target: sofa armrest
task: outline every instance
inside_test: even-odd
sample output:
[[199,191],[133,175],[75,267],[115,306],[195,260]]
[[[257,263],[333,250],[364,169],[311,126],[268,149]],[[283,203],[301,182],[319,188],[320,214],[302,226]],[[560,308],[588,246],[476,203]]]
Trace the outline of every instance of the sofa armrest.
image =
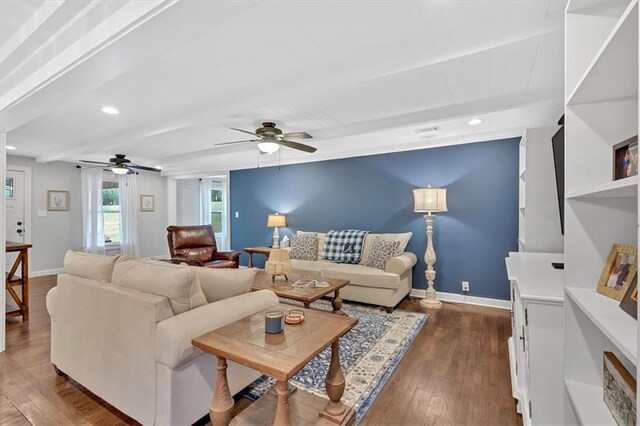
[[46,296],[46,307],[52,321],[56,320],[57,314],[57,287],[52,287],[49,291]]
[[226,260],[237,261],[241,253],[240,251],[235,250],[233,251],[216,251],[213,255],[213,260]]
[[175,368],[196,357],[204,352],[192,345],[192,339],[240,319],[280,303],[277,297],[271,290],[262,290],[237,296],[205,305],[157,323],[155,346],[156,361],[170,368]]
[[208,268],[192,267],[197,276],[208,304],[210,303],[229,298],[250,292],[255,276],[258,271],[256,268],[237,269],[225,268]]
[[415,254],[410,252],[405,252],[400,255],[392,258],[387,261],[385,269],[386,272],[393,273],[400,275],[413,268],[417,262],[417,258]]
[[170,262],[174,264],[178,264],[185,263],[189,265],[196,266],[204,267],[204,262],[196,258],[189,258],[182,256],[175,256],[170,259]]

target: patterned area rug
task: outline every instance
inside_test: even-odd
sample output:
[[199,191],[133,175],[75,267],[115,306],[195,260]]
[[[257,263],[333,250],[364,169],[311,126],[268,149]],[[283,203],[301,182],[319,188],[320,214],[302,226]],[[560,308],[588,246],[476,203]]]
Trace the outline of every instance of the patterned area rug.
[[[346,381],[346,387],[342,401],[356,410],[356,422],[360,421],[367,411],[427,320],[429,314],[407,312],[402,310],[395,310],[393,314],[387,314],[382,308],[352,303],[344,303],[342,308],[348,315],[359,319],[359,323],[344,337],[340,341],[340,352],[341,364]],[[325,381],[330,361],[330,347],[311,361],[295,376],[290,381],[293,385],[326,398]],[[260,397],[276,384],[276,380],[263,376],[242,391],[240,395],[255,400]],[[317,309],[331,311],[330,301],[320,300],[311,305]]]

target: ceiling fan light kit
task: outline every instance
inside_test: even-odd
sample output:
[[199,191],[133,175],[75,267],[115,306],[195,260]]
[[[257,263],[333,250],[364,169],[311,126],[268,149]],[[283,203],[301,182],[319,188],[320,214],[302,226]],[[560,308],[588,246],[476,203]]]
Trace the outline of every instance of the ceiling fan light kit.
[[280,148],[280,145],[276,143],[272,142],[259,142],[258,144],[258,148],[261,152],[269,154],[277,152]]
[[116,167],[112,167],[111,170],[114,174],[119,175],[126,174],[130,171],[129,170],[126,166],[114,166]]

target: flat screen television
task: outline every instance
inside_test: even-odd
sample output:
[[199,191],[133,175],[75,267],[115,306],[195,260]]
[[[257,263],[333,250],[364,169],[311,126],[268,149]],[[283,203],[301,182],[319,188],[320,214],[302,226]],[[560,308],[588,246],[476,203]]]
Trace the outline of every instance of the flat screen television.
[[557,193],[560,219],[561,231],[562,235],[564,235],[564,204],[565,182],[564,170],[565,158],[564,129],[564,115],[557,123],[562,126],[554,135],[552,138],[552,142],[556,181]]

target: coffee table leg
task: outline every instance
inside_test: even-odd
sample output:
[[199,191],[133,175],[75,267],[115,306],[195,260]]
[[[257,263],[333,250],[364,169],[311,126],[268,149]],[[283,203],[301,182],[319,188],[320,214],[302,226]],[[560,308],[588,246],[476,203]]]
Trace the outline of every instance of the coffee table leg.
[[346,316],[346,314],[341,310],[342,304],[342,298],[341,298],[339,293],[340,289],[336,289],[334,293],[334,298],[333,296],[332,303],[333,313],[338,315],[342,315]]
[[303,302],[305,308],[310,308],[310,302]]
[[229,424],[231,420],[231,416],[234,404],[234,401],[230,392],[227,377],[227,363],[225,358],[219,357],[217,359],[217,378],[216,387],[210,407],[210,417],[211,421],[214,426],[225,426]]
[[344,419],[350,410],[341,401],[345,388],[345,379],[340,365],[339,352],[339,342],[337,339],[332,345],[331,360],[328,373],[325,382],[327,394],[330,400],[326,406],[324,412],[320,413],[320,417],[327,419],[335,423],[341,424]]
[[277,399],[277,403],[275,416],[274,421],[274,425],[283,426],[292,426],[293,424],[291,417],[289,399],[290,392],[289,387],[288,381],[283,381],[279,380],[276,385]]

